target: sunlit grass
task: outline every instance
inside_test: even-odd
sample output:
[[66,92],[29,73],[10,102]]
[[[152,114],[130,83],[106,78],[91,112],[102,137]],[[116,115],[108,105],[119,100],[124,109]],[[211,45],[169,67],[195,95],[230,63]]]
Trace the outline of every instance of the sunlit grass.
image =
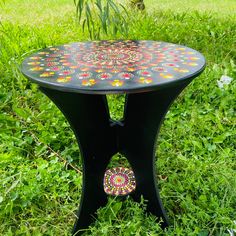
[[[108,206],[100,210],[95,224],[87,231],[86,235],[128,235],[189,235],[197,236],[216,235],[229,235],[227,229],[233,227],[233,222],[236,218],[236,148],[235,144],[236,132],[236,85],[235,81],[236,73],[235,61],[236,57],[236,24],[232,12],[235,6],[235,1],[182,1],[146,0],[146,6],[156,12],[148,15],[135,13],[130,13],[130,31],[129,38],[159,40],[183,44],[201,51],[207,59],[207,67],[204,73],[189,86],[173,105],[167,116],[161,131],[157,153],[158,180],[162,198],[172,225],[167,232],[163,232],[152,217],[147,218],[144,212],[145,203],[138,205],[129,200],[120,204],[119,199],[111,199]],[[0,13],[2,24],[0,31],[0,199],[0,235],[70,235],[80,197],[82,175],[81,171],[80,154],[74,136],[64,118],[57,108],[29,82],[20,73],[19,66],[23,58],[31,52],[47,46],[89,39],[88,33],[82,31],[76,22],[73,1],[67,0],[33,1],[8,0]],[[123,96],[114,96],[109,99],[112,116],[119,118],[122,111]],[[217,82],[223,74],[234,78],[232,82],[222,90],[217,86]],[[189,8],[200,11],[188,11]],[[214,3],[214,9],[210,6]]]

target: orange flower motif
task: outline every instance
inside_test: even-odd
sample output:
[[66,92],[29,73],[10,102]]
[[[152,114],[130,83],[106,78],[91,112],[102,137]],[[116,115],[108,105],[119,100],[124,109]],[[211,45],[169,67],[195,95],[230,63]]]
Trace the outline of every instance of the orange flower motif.
[[40,63],[41,62],[32,61],[34,62],[29,62],[26,64],[31,65],[39,65]]
[[92,86],[96,84],[96,83],[95,79],[91,79],[87,80],[83,80],[82,83],[83,86]]
[[42,55],[46,55],[50,53],[48,52],[40,52],[37,54]]
[[34,60],[38,60],[42,58],[41,57],[35,56],[34,57],[30,57],[30,59]]
[[139,79],[139,83],[146,84],[152,83],[153,81],[153,79],[152,78],[140,77]]
[[41,74],[40,77],[49,77],[54,75],[56,73],[52,72],[45,72]]
[[117,87],[122,86],[124,82],[116,79],[117,80],[115,80],[112,82],[111,83],[112,86]]
[[186,73],[190,71],[188,69],[174,68],[174,70],[181,73]]
[[139,68],[144,70],[148,68],[147,66],[140,66]]
[[80,67],[76,65],[75,65],[74,66],[70,66],[71,69],[76,69]]
[[199,58],[197,57],[191,57],[188,59],[193,60],[199,60]]
[[182,64],[185,64],[191,66],[197,66],[198,64],[199,63],[191,62],[185,62]]
[[87,68],[82,68],[79,70],[84,71],[89,71],[90,69],[86,67]]
[[68,62],[64,63],[61,65],[65,66],[69,67],[72,66],[72,63]]
[[38,67],[34,67],[29,70],[31,71],[41,71],[45,68],[41,67],[37,66]]
[[188,51],[190,52],[186,52],[186,54],[191,55],[196,54],[194,52]]
[[128,68],[128,71],[132,71],[131,72],[136,70],[133,68]]
[[111,72],[114,73],[119,73],[121,71],[118,69],[112,69]]
[[98,70],[94,70],[99,73],[104,72],[104,69],[96,69]]
[[68,76],[64,77],[59,77],[57,80],[57,82],[64,83],[70,81],[72,77]]
[[54,51],[58,51],[59,49],[54,47],[50,47],[52,48],[49,48],[49,50]]
[[176,48],[176,50],[185,51],[186,49],[187,48],[183,48],[179,47],[181,48]]
[[69,61],[65,59],[61,59],[60,62],[65,63],[67,63]]
[[160,73],[160,76],[167,79],[171,79],[175,77],[171,74],[168,74]]
[[157,64],[155,63],[150,63],[150,66],[157,66]]

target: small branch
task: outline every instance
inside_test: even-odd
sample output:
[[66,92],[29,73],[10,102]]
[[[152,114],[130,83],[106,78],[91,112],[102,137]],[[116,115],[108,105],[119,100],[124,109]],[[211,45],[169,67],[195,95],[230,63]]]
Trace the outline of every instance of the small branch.
[[[64,163],[65,166],[69,166],[79,173],[81,174],[83,172],[76,167],[70,163],[65,159],[58,153],[51,148],[47,143],[46,145],[48,149],[49,149],[51,153],[55,154],[59,159],[60,160]],[[35,134],[31,131],[28,131],[32,136],[34,140],[38,145],[42,144]],[[24,122],[22,119],[21,121],[24,123]]]

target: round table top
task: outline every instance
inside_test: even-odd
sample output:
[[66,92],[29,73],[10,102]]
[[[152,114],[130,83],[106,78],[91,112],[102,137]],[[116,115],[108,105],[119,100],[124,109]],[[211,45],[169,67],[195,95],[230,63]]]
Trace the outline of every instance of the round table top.
[[183,46],[170,43],[155,41],[114,40],[108,41],[101,41],[79,42],[52,47],[41,50],[31,55],[24,60],[22,64],[22,73],[28,78],[37,83],[41,86],[59,90],[93,94],[124,93],[141,92],[150,91],[177,84],[197,76],[204,70],[205,64],[205,60],[202,54],[190,48]]

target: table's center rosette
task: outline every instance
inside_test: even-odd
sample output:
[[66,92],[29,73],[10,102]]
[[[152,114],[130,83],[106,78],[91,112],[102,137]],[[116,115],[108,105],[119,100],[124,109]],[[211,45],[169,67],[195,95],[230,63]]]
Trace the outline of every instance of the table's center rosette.
[[91,64],[95,66],[100,67],[100,66],[106,69],[107,69],[107,66],[119,67],[123,67],[129,65],[139,62],[142,58],[142,53],[126,48],[117,49],[117,48],[111,49],[113,48],[108,48],[106,49],[98,50],[94,52],[88,53],[83,56],[82,59],[85,65],[91,65]]
[[78,90],[86,92],[103,93],[116,92],[121,91],[128,92],[132,90],[150,90],[151,87],[157,87],[167,83],[192,77],[203,70],[205,63],[204,57],[198,52],[192,49],[182,46],[169,43],[152,41],[137,41],[127,40],[125,41],[119,40],[117,41],[101,41],[73,43],[55,47],[50,47],[40,51],[27,58],[23,63],[22,72],[29,78],[42,85],[49,86],[56,86],[66,90]]

